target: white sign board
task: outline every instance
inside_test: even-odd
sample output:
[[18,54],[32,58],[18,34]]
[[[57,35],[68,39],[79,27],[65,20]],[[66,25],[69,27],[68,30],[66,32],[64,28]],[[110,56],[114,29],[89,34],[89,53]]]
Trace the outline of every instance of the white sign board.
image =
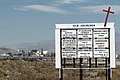
[[62,32],[62,39],[61,37],[62,41],[62,58],[76,58],[76,30],[62,30],[61,34]]
[[92,29],[78,29],[77,31],[78,35],[77,33],[78,43],[78,58],[83,57],[92,57]]
[[109,57],[109,49],[94,49],[94,57]]
[[110,57],[110,64],[111,68],[112,68],[116,67],[115,56],[115,29],[114,24],[112,21],[111,23],[107,23],[106,27],[104,27],[104,23],[89,23],[67,24],[56,24],[55,37],[55,42],[56,64],[56,68],[60,68],[61,66],[61,58],[83,58],[85,57],[96,58],[100,57],[101,59],[102,57],[106,58]]
[[103,29],[95,29],[93,30],[94,38],[93,37],[94,41],[94,57],[109,57],[109,44],[110,40],[109,33],[109,29],[105,29],[101,28]]
[[108,29],[94,29],[94,38],[100,38],[101,39],[108,38],[109,33]]

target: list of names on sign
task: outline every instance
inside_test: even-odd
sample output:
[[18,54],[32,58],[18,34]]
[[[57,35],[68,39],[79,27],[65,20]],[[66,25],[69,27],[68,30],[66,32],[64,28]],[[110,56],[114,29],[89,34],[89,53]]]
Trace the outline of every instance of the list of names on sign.
[[84,28],[80,29],[75,29],[71,30],[73,29],[68,30],[64,29],[60,31],[62,31],[61,35],[62,45],[61,49],[62,47],[62,58],[73,58],[88,57],[109,57],[109,29],[97,28],[91,29],[93,28],[87,29],[88,28]]
[[108,31],[109,33],[108,29],[94,29],[94,57],[109,57],[109,40],[108,33],[109,35]]
[[76,58],[76,30],[62,30],[62,58]]
[[92,29],[78,29],[78,35],[77,33],[78,39],[78,57],[92,57]]

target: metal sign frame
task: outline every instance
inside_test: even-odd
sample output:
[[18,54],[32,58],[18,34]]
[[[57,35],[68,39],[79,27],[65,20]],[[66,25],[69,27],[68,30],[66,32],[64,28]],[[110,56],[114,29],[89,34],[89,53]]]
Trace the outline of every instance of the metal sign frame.
[[[60,39],[61,43],[59,44],[61,44],[61,48],[59,49],[63,52],[61,52],[62,56],[62,58],[79,58],[84,57],[82,58],[89,57],[93,58],[98,57],[109,57],[110,47],[109,43],[110,41],[110,37],[108,37],[110,33],[110,32],[109,28],[105,28],[105,29],[101,28],[93,29],[94,28],[88,29],[81,28],[79,29],[60,29],[60,33],[61,37],[60,36],[61,41]],[[73,36],[75,37],[66,37],[66,38],[61,35],[63,35],[62,32],[65,31],[70,31],[68,30],[73,31],[75,32],[73,33],[77,33]],[[85,34],[81,34],[77,32],[80,30],[84,31],[85,30],[89,30],[91,31],[90,35]],[[99,30],[99,31],[103,30],[103,32],[100,32],[102,33],[98,35],[98,31],[97,33],[93,31],[95,30]],[[68,44],[66,44],[67,46],[66,48],[70,48],[69,50],[65,51],[65,42]],[[95,34],[97,34],[98,37],[97,38]],[[103,35],[107,34],[107,37]],[[107,52],[104,52],[104,54],[101,52],[105,51]],[[106,29],[108,32],[105,32]],[[96,55],[98,54],[98,56],[94,56]],[[85,37],[83,36],[88,36],[86,37]],[[99,51],[99,53],[96,52]],[[69,54],[71,55],[66,55],[68,54]],[[100,37],[103,36],[105,37]],[[91,37],[87,37],[89,36]],[[65,55],[63,55],[64,53]],[[99,42],[96,42],[97,41]],[[74,49],[71,49],[72,48]]]

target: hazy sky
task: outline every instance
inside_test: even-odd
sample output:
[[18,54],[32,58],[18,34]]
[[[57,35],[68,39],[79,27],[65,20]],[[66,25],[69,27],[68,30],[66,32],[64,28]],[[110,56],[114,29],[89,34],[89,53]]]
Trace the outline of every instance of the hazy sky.
[[22,43],[31,43],[41,41],[54,40],[54,36],[55,24],[58,23],[80,23],[93,22],[91,23],[97,22],[99,23],[104,22],[106,14],[106,13],[101,10],[105,9],[108,9],[109,5],[112,9],[110,10],[115,12],[115,14],[110,14],[109,18],[109,22],[115,22],[116,30],[119,34],[120,29],[119,24],[120,26],[120,0],[0,0],[0,46],[7,45],[17,44]]

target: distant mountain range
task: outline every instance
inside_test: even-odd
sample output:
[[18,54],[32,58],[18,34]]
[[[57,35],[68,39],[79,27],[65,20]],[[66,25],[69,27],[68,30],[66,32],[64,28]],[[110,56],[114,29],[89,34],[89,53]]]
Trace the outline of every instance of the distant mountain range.
[[46,50],[50,52],[54,52],[55,51],[54,44],[54,40],[47,40],[49,41],[44,41],[33,43],[24,43],[17,45],[18,49],[22,49],[27,51],[28,50],[34,50],[32,49],[37,50],[41,50],[43,47],[43,50]]
[[10,48],[0,48],[0,54],[9,53],[14,53],[14,50]]
[[40,49],[46,50],[50,52],[54,52],[55,51],[54,48],[54,40],[48,40],[50,41],[45,41],[33,43],[23,43],[15,45],[17,47],[15,49],[11,48],[6,47],[8,48],[5,47],[1,47],[0,50],[0,54],[3,53],[15,53],[17,49],[22,49],[26,51],[24,52],[27,52],[31,50],[42,50]]

